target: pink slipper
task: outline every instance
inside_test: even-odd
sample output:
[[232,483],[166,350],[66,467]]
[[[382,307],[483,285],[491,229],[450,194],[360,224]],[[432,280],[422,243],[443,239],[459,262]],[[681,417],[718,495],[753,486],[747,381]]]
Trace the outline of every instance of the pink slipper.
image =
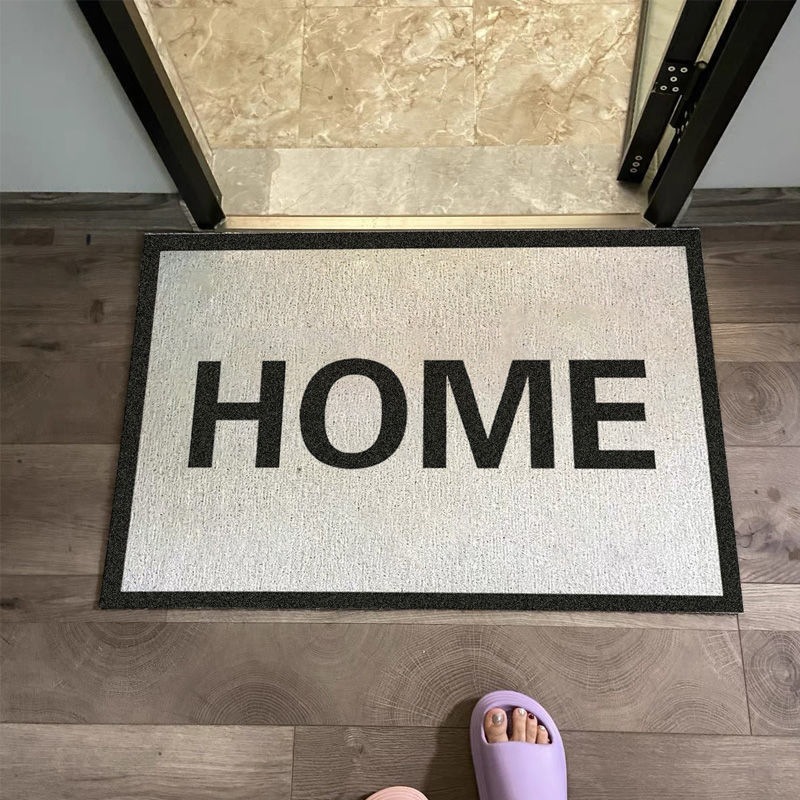
[[[567,800],[566,760],[560,732],[547,711],[534,700],[522,694],[509,691],[497,691],[489,694],[480,699],[473,710],[470,726],[471,749],[480,800]],[[546,727],[551,743],[547,745],[536,745],[523,742],[487,743],[484,732],[484,716],[493,707],[503,708],[509,718],[515,708],[524,708],[535,715],[540,723]]]
[[367,800],[428,800],[423,794],[412,788],[396,786],[383,789],[367,798]]

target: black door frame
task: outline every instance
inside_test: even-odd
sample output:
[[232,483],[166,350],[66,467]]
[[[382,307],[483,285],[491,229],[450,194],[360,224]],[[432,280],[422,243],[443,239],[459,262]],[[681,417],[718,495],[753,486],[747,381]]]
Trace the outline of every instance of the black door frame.
[[[675,129],[675,133],[648,191],[648,206],[644,213],[645,219],[659,227],[671,226],[680,214],[702,172],[793,7],[796,0],[738,0],[706,67],[696,74],[694,90],[690,87],[687,96],[677,109],[670,123]],[[764,120],[765,125],[779,124],[779,120]]]
[[138,12],[129,0],[76,0],[78,5],[145,128],[197,226],[202,229],[212,229],[225,218],[221,204],[221,193],[195,135],[155,51],[137,27]]
[[[692,76],[698,56],[723,0],[687,0],[677,21],[639,118],[634,121],[633,134],[628,140],[619,170],[618,180],[630,183],[642,183],[663,135],[681,99],[685,94]],[[640,22],[639,61],[646,36],[646,20],[653,0],[644,0]],[[635,103],[635,94],[632,87],[630,107]],[[639,76],[635,73],[631,83],[638,81]]]
[[721,6],[721,0],[686,0],[642,111],[622,157],[618,181],[641,183],[670,125],[675,133],[648,189],[648,204],[643,217],[657,227],[670,227],[678,217],[699,177],[794,5],[796,0],[737,0],[707,64],[697,60],[713,22]]

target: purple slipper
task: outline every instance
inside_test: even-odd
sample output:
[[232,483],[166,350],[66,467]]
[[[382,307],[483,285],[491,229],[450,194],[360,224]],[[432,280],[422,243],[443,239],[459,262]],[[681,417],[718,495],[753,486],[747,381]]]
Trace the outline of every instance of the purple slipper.
[[[559,730],[546,710],[534,700],[522,694],[509,691],[497,691],[480,698],[473,711],[470,726],[471,749],[480,800],[567,800],[567,783],[565,753]],[[540,723],[546,727],[551,743],[546,745],[522,742],[488,743],[484,733],[484,716],[493,707],[501,707],[509,718],[515,708],[524,708],[535,715]]]

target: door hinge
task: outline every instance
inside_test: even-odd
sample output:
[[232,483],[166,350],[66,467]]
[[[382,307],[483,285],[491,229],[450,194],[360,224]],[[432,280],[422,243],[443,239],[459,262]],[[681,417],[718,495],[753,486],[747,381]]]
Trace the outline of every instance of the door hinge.
[[682,94],[688,84],[695,66],[692,62],[664,61],[654,83],[653,92],[660,94],[666,94],[676,96]]

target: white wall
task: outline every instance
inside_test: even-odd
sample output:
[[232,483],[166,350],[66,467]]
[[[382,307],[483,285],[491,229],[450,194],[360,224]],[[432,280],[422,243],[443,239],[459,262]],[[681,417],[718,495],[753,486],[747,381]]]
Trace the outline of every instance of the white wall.
[[0,189],[7,191],[139,192],[175,192],[172,181],[76,4],[70,0],[0,0]]
[[800,78],[800,4],[796,4],[704,170],[697,184],[698,188],[764,187],[775,186],[800,186],[800,90],[797,85]]

